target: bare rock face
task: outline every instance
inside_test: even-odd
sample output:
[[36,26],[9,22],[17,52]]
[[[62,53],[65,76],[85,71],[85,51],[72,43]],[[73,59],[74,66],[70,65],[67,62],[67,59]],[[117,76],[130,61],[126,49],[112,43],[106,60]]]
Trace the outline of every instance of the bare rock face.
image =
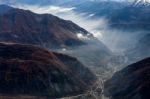
[[108,96],[112,97],[112,99],[149,99],[150,95],[150,58],[148,58],[141,61],[131,65],[120,71],[115,74],[110,80],[106,81],[105,86],[105,94]]
[[[24,95],[33,96],[42,96],[46,97],[55,98],[66,96],[79,94],[85,92],[89,87],[96,79],[96,77],[86,68],[75,58],[65,55],[48,51],[42,48],[40,48],[36,46],[28,45],[12,44],[0,43],[0,93],[1,95],[12,96]],[[17,98],[20,99],[22,98]]]

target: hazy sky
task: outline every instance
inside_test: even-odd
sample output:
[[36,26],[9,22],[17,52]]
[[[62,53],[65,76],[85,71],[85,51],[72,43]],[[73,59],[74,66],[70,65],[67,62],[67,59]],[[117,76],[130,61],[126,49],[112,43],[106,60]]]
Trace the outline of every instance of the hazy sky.
[[[32,4],[38,4],[45,3],[50,4],[52,2],[59,2],[60,3],[69,1],[73,1],[77,2],[78,1],[78,2],[85,1],[135,1],[135,0],[0,0],[0,3],[11,4],[21,3]],[[136,0],[138,1],[150,1],[150,0]]]

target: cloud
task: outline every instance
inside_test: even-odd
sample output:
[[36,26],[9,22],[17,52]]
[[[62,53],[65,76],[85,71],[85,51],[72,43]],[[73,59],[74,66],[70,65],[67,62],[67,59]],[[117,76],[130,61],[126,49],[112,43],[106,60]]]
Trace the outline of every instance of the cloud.
[[21,5],[15,5],[13,6],[19,8],[23,9],[30,10],[36,13],[42,14],[47,13],[54,14],[55,15],[59,13],[65,13],[74,9],[76,9],[74,7],[70,8],[66,8],[57,6],[51,6],[53,5],[49,6],[45,6],[33,5],[25,5],[19,4]]

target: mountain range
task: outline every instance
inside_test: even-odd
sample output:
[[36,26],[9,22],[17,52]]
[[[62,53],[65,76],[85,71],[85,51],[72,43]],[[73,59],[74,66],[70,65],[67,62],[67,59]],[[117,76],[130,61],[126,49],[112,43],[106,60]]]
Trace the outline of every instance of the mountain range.
[[[14,8],[4,5],[0,5],[0,9],[6,8],[5,12],[4,9],[2,14],[0,16],[0,41],[5,42],[11,42],[25,44],[31,44],[38,45],[47,49],[60,52],[63,53],[68,54],[72,56],[76,56],[77,58],[81,59],[80,61],[87,66],[99,66],[99,64],[107,64],[104,61],[108,60],[108,57],[110,57],[112,53],[111,52],[103,43],[96,38],[89,32],[72,22],[67,20],[64,20],[50,14],[37,14],[32,12],[28,10],[24,10],[16,8]],[[93,62],[89,61],[86,60],[93,60]],[[90,52],[90,55],[86,54]]]
[[[99,77],[98,81],[102,82],[102,85],[95,87],[101,87],[100,89],[105,95],[114,99],[148,99],[149,95],[149,58],[144,59],[150,55],[150,47],[149,49],[150,41],[149,27],[150,17],[150,7],[149,2],[133,2],[135,3],[127,2],[110,1],[90,0],[79,0],[78,2],[74,0],[45,0],[42,2],[39,0],[35,1],[27,0],[16,1],[20,4],[38,5],[41,7],[50,5],[62,7],[75,7],[71,11],[71,13],[82,14],[89,20],[103,18],[107,20],[108,30],[110,34],[115,31],[124,31],[117,34],[120,36],[116,36],[115,40],[122,39],[127,40],[120,33],[129,33],[134,35],[128,43],[129,49],[117,53],[113,53],[105,44],[95,37],[90,32],[69,20],[65,20],[51,14],[37,14],[29,10],[25,10],[5,5],[0,5],[0,43],[0,65],[0,93],[9,96],[16,96],[18,93],[22,95],[35,96],[37,99],[37,95],[40,97],[47,97],[56,98],[81,94],[85,92],[94,84],[97,79],[91,71],[93,71]],[[105,88],[103,90],[103,82],[111,76],[113,77],[104,83]],[[136,63],[130,65],[123,69],[122,67],[134,62]],[[130,46],[132,42],[136,41],[135,46]],[[95,29],[101,30],[100,26]],[[8,5],[13,3],[8,1]],[[111,44],[115,42],[107,41]],[[116,72],[118,68],[122,70]],[[117,73],[112,76],[113,72]],[[143,58],[144,60],[137,62]],[[87,67],[88,67],[92,70],[90,71]]]
[[[53,15],[49,14],[37,14],[30,11],[11,7],[6,5],[0,5],[0,42],[4,42],[0,44],[0,67],[2,71],[0,71],[1,75],[0,84],[0,90],[1,98],[5,97],[8,98],[12,98],[12,96],[17,97],[18,95],[22,95],[22,98],[26,98],[32,96],[36,99],[40,97],[44,97],[56,98],[80,94],[86,92],[89,88],[97,79],[95,75],[87,68],[80,62],[75,58],[62,54],[56,53],[57,50],[67,49],[74,49],[79,47],[94,44],[91,42],[100,42],[100,41],[95,38],[92,34],[70,21],[61,19]],[[50,52],[44,49],[45,48],[56,52]],[[108,49],[101,43],[99,44],[104,48]]]
[[89,0],[75,4],[73,3],[63,4],[65,7],[66,5],[71,6],[77,8],[75,9],[74,10],[81,13],[86,13],[88,15],[93,14],[92,18],[94,17],[98,18],[101,17],[105,17],[109,22],[110,27],[121,28],[125,29],[123,30],[130,29],[149,29],[148,25],[150,20],[149,21],[149,17],[150,9],[149,11],[150,5],[150,3],[149,2],[145,2],[142,0],[138,2],[129,2],[121,1],[123,2],[113,1],[92,1]]
[[33,13],[33,12],[25,10],[14,8],[5,5],[1,5],[0,8],[0,41],[15,42],[17,43],[34,44],[40,45],[44,47],[51,48],[63,48],[67,47],[83,45],[86,43],[77,37],[78,32],[79,33],[86,36],[93,36],[89,32],[70,21],[61,19],[55,16],[48,14],[44,14],[42,15]]
[[[109,27],[105,29],[110,30],[110,34],[111,35],[112,34],[111,31],[113,32],[113,30],[118,30],[118,35],[122,35],[122,33],[129,33],[129,34],[134,35],[133,38],[133,42],[134,42],[136,38],[136,43],[132,46],[131,46],[124,52],[129,59],[130,61],[130,58],[135,59],[134,62],[141,59],[145,58],[150,55],[149,48],[149,43],[150,43],[149,39],[149,34],[150,26],[149,28],[150,18],[150,3],[148,2],[141,1],[137,2],[126,2],[108,1],[96,1],[94,2],[86,1],[83,3],[72,5],[77,9],[73,9],[76,11],[82,13],[86,13],[85,17],[86,16],[92,15],[89,20],[91,20],[95,18],[99,18],[103,17],[108,21],[107,23],[107,27]],[[119,37],[125,40],[124,37]],[[117,39],[117,35],[116,34],[116,38],[113,39]],[[101,31],[101,27],[100,29],[99,31]],[[123,43],[122,46],[124,46]],[[106,35],[107,36],[109,36],[109,35]],[[102,26],[98,26],[100,27]],[[127,43],[129,43],[128,41]],[[105,33],[104,35],[105,36]],[[131,41],[132,43],[132,40]]]

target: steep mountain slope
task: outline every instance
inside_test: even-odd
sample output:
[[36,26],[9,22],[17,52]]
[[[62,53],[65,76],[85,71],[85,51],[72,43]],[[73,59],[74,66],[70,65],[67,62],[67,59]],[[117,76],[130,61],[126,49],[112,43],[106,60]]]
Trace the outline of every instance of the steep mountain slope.
[[114,13],[110,15],[109,19],[111,24],[110,26],[112,27],[124,29],[125,31],[125,29],[138,30],[136,29],[141,30],[150,30],[149,26],[150,18],[150,3],[148,2],[144,2],[141,0],[141,2],[136,3],[132,3],[128,5],[126,5],[126,6],[115,11],[114,12]]
[[[64,20],[52,15],[48,14],[44,14],[42,15],[33,13],[29,11],[15,8],[11,8],[7,6],[3,5],[2,6],[1,4],[0,9],[6,12],[2,14],[0,14],[0,41],[14,42],[23,43],[35,44],[40,45],[44,47],[51,48],[57,48],[70,47],[82,45],[86,44],[82,41],[82,40],[77,37],[77,33],[80,33],[86,36],[89,35],[93,36],[87,32],[87,31],[70,21]],[[9,9],[9,10],[6,9],[10,8]]]
[[108,96],[112,97],[112,99],[149,99],[150,95],[150,80],[149,76],[150,72],[150,57],[139,62],[133,64],[114,74],[114,75],[110,80],[106,81],[105,86],[105,94]]
[[36,47],[38,46],[26,45],[14,44],[0,43],[0,94],[6,96],[37,96],[53,98],[74,95],[82,93],[86,91],[89,87],[89,86],[93,84],[96,79],[96,77],[86,68],[75,58],[65,55],[48,51],[42,48]]
[[58,50],[58,52],[67,54],[71,56],[77,57],[84,65],[88,67],[96,73],[97,72],[99,74],[103,74],[105,72],[105,68],[106,69],[111,57],[113,56],[112,52],[102,43],[98,41],[100,40],[94,39],[93,40],[91,39],[88,40],[88,39],[84,41],[89,44],[85,45],[84,45],[77,48],[65,50]]
[[[76,7],[75,11],[85,13],[88,15],[92,15],[92,19],[94,17],[98,18],[101,17],[105,17],[109,22],[110,27],[122,29],[148,29],[149,31],[150,13],[150,3],[148,2],[143,2],[142,0],[139,2],[127,2],[107,1],[85,1],[81,3],[73,4],[71,5],[74,7]],[[66,5],[68,4],[63,4]]]
[[130,5],[126,7],[125,7],[121,9],[120,9],[113,14],[111,15],[110,19],[110,23],[112,23],[112,25],[110,26],[114,27],[126,29],[136,29],[149,30],[150,28],[149,29],[150,15],[150,9],[149,11],[150,6],[142,5],[134,6],[136,5]]
[[[111,51],[100,41],[87,31],[80,27],[70,21],[63,20],[59,18],[49,14],[36,14],[26,10],[11,8],[11,10],[9,10],[5,13],[1,15],[0,16],[0,41],[14,42],[26,44],[32,44],[39,45],[45,48],[55,51],[59,49],[63,54],[64,52],[62,49],[64,49],[68,52],[65,52],[66,53],[76,57],[83,60],[80,61],[84,63],[88,66],[92,66],[90,65],[91,61],[86,61],[92,59],[94,64],[92,64],[92,65],[97,66],[105,60],[104,56],[108,57],[111,55]],[[102,54],[100,55],[96,55],[96,52]],[[90,52],[90,55],[86,54]],[[1,5],[0,8],[2,7]]]
[[126,4],[120,2],[110,1],[85,1],[85,2],[73,5],[74,6],[77,8],[75,10],[79,12],[90,14],[91,14],[95,15],[92,17],[108,17],[112,14],[117,10],[122,8],[125,7]]
[[[99,18],[103,17],[108,21],[106,30],[102,28],[99,29],[99,31],[104,31],[103,35],[107,40],[111,40],[112,39],[108,38],[109,34],[112,36],[114,36],[113,39],[118,39],[118,41],[116,44],[117,45],[121,48],[128,51],[125,51],[125,53],[129,59],[132,63],[138,60],[140,60],[150,55],[149,44],[149,34],[150,26],[149,28],[150,18],[150,3],[148,2],[143,2],[142,0],[139,2],[125,2],[107,1],[103,1],[87,2],[75,5],[76,9],[75,10],[82,13],[86,13],[86,17],[87,16],[93,15],[90,17],[92,21],[93,18]],[[133,38],[129,39],[130,41],[124,37],[122,36],[126,35],[128,39],[129,38],[130,38],[132,34]],[[122,40],[119,40],[120,39],[124,40],[125,42],[124,44],[119,42],[120,41]],[[130,42],[134,41],[133,45],[130,46]],[[109,31],[108,35],[105,35],[107,31],[108,29]],[[114,29],[116,33],[113,34]],[[119,35],[120,37],[117,36]]]

